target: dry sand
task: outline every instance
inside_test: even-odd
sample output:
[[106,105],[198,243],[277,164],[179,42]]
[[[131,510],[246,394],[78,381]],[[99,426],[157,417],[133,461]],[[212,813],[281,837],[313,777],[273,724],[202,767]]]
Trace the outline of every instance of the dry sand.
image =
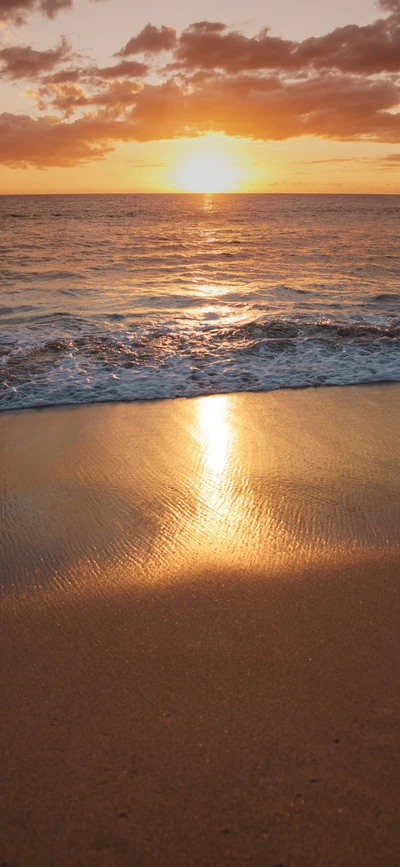
[[400,386],[383,386],[201,398],[197,400],[18,412],[0,416],[1,492],[1,713],[0,866],[21,867],[94,867],[242,865],[303,867],[399,865],[400,856],[398,756],[400,732],[399,652]]

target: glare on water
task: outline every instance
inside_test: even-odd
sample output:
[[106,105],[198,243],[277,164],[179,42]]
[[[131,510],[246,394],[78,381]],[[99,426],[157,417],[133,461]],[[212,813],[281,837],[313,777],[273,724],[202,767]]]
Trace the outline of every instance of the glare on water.
[[198,412],[199,430],[204,450],[204,470],[214,476],[216,480],[222,475],[227,465],[232,444],[233,433],[229,413],[229,402],[226,396],[214,396],[213,401],[199,401],[197,405]]

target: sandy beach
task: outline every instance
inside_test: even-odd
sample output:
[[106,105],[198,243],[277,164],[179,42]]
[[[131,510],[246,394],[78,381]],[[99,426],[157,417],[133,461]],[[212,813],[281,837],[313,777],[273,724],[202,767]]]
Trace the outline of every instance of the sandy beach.
[[105,404],[5,413],[0,417],[1,600],[0,617],[2,724],[0,728],[1,765],[0,864],[4,867],[180,867],[235,864],[268,867],[346,867],[399,864],[400,843],[397,769],[400,720],[399,659],[400,644],[399,565],[400,543],[400,385],[380,385],[219,396],[162,402]]

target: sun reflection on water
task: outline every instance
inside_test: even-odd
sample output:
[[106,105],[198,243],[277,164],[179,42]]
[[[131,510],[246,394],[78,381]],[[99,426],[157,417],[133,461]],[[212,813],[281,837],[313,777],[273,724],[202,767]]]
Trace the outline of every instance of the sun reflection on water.
[[200,399],[196,404],[197,437],[201,450],[201,458],[198,493],[197,530],[195,534],[191,534],[192,543],[195,536],[198,546],[198,555],[203,561],[220,567],[231,558],[239,566],[245,548],[245,560],[249,559],[248,538],[243,528],[245,523],[254,543],[254,533],[251,533],[252,521],[251,496],[249,501],[248,485],[243,473],[243,468],[238,450],[238,425],[234,415],[231,395],[219,395]]
[[198,413],[200,432],[204,448],[204,467],[206,472],[218,478],[222,476],[229,460],[232,441],[232,430],[229,415],[229,401],[227,396],[214,396],[213,399],[200,400],[198,404]]
[[230,290],[229,285],[203,284],[196,284],[196,291],[200,294],[204,296],[211,296],[222,295],[227,294]]
[[209,214],[213,212],[215,203],[213,193],[205,193],[201,198],[201,209],[204,213]]

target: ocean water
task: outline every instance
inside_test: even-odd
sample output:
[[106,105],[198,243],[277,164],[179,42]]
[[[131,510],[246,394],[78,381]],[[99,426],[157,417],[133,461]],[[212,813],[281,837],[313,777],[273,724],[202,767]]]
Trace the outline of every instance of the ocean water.
[[400,259],[399,254],[400,196],[208,195],[69,195],[61,196],[0,196],[0,409],[5,410],[37,406],[161,398],[294,387],[400,381]]

